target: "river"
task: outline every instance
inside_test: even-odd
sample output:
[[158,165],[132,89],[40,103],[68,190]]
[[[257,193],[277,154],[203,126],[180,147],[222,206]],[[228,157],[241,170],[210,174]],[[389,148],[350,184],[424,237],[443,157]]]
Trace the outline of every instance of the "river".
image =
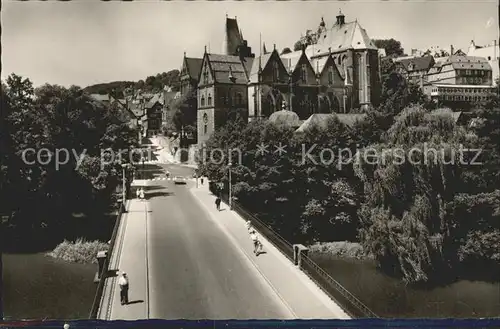
[[335,279],[379,316],[387,318],[459,318],[500,317],[500,282],[494,283],[462,280],[445,286],[430,288],[418,288],[406,285],[399,280],[388,276],[377,270],[374,261],[367,261],[340,259],[325,255],[311,254],[311,258]]
[[98,264],[80,264],[70,263],[47,256],[43,253],[35,254],[3,254],[3,276],[4,318],[9,319],[82,319],[88,318],[96,292],[97,285],[93,281]]

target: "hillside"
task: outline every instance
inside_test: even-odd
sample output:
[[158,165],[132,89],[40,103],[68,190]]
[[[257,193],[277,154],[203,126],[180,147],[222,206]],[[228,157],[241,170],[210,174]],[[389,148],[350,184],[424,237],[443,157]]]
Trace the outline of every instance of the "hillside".
[[174,69],[168,72],[159,73],[154,76],[148,76],[145,80],[133,81],[117,81],[92,85],[83,89],[89,93],[117,95],[119,98],[127,88],[131,88],[135,90],[140,89],[149,92],[158,92],[163,90],[164,86],[170,86],[174,92],[179,90],[179,70]]

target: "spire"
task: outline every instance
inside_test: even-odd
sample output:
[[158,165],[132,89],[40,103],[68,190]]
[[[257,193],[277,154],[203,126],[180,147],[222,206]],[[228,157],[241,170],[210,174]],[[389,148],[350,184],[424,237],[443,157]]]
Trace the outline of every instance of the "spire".
[[206,55],[207,51],[207,47],[205,44],[204,48],[204,52]]
[[261,58],[264,52],[264,47],[263,49],[262,43],[261,32],[259,35],[259,44],[261,52],[259,56],[259,74],[261,73],[262,69],[261,62]]
[[329,52],[330,57],[331,55],[331,47],[328,48]]
[[268,53],[266,48],[265,43],[262,43],[262,55],[264,55]]
[[184,58],[186,58],[186,51],[184,51]]
[[273,44],[273,50],[276,50],[276,44]]

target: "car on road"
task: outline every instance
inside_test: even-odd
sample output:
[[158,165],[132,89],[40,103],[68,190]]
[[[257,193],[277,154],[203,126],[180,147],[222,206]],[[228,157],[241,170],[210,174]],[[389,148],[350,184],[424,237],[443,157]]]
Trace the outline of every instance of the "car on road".
[[175,184],[186,184],[187,182],[186,178],[181,176],[175,176],[174,179],[173,178]]

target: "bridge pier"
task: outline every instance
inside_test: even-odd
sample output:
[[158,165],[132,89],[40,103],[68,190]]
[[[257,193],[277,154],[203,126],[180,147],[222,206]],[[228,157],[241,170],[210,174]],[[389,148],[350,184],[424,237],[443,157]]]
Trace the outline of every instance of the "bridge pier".
[[302,266],[302,256],[307,256],[308,254],[309,249],[303,245],[301,244],[295,244],[293,245],[294,255],[294,263],[300,270]]

